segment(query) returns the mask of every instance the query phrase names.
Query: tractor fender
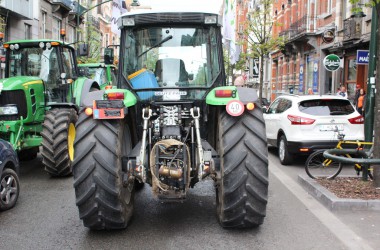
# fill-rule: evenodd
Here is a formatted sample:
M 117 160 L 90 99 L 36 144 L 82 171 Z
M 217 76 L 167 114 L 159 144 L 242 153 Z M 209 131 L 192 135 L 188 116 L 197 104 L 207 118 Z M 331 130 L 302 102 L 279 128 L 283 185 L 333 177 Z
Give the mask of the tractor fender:
M 83 83 L 81 90 L 79 104 L 81 106 L 83 106 L 83 101 L 88 94 L 90 93 L 92 89 L 100 89 L 99 84 L 95 81 L 91 79 L 86 79 Z M 77 102 L 78 104 L 78 101 Z
M 86 94 L 82 96 L 81 101 L 81 106 L 84 107 L 92 107 L 93 105 L 93 101 L 96 100 L 102 100 L 105 92 L 104 90 L 98 90 L 100 91 L 95 91 L 89 92 Z
M 243 104 L 247 104 L 251 102 L 257 102 L 258 98 L 257 91 L 258 90 L 249 88 L 232 86 L 221 86 L 223 87 L 219 87 L 215 88 L 208 93 L 206 97 L 206 103 L 209 105 L 223 106 L 229 104 L 227 103 L 233 100 L 238 100 L 242 102 Z M 231 91 L 231 90 L 235 93 L 230 97 L 216 97 L 216 91 L 218 91 L 219 90 L 227 90 Z
M 236 87 L 237 91 L 240 101 L 244 104 L 246 104 L 250 102 L 254 102 L 258 100 L 257 90 L 256 89 L 241 87 Z

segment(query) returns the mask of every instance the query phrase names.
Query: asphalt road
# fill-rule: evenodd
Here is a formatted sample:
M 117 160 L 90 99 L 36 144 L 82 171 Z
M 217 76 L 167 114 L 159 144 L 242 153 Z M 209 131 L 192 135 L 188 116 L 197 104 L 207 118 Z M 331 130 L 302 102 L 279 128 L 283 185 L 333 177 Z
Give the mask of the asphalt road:
M 208 180 L 197 184 L 195 188 L 188 193 L 187 201 L 180 203 L 162 203 L 154 199 L 151 194 L 150 187 L 146 186 L 136 194 L 134 215 L 129 227 L 125 230 L 115 231 L 91 231 L 84 227 L 79 218 L 75 202 L 72 177 L 64 178 L 50 178 L 43 170 L 40 159 L 26 163 L 22 162 L 21 183 L 21 193 L 16 207 L 11 210 L 0 213 L 0 249 L 180 249 L 315 249 L 350 249 L 349 244 L 339 239 L 323 221 L 310 208 L 310 203 L 300 200 L 295 193 L 290 191 L 278 176 L 270 173 L 269 203 L 267 209 L 267 216 L 263 225 L 256 229 L 246 230 L 229 230 L 221 228 L 217 221 L 215 211 L 215 195 L 212 181 Z M 276 161 L 275 157 L 271 154 L 272 159 L 270 164 Z

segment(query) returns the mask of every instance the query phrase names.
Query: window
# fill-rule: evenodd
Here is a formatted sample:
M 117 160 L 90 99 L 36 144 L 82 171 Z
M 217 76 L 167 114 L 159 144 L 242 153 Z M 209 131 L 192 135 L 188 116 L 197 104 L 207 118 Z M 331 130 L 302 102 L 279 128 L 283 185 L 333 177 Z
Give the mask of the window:
M 32 26 L 28 24 L 25 23 L 25 39 L 27 39 L 27 40 L 32 38 L 31 32 Z
M 60 40 L 60 34 L 61 24 L 61 20 L 57 18 L 53 18 L 53 28 L 52 39 Z
M 349 100 L 345 100 L 327 99 L 325 100 L 318 99 L 314 100 L 309 100 L 301 102 L 299 106 L 299 110 L 304 113 L 306 114 L 318 116 L 341 115 L 345 115 L 353 113 L 355 111 Z
M 41 19 L 42 23 L 42 38 L 44 38 L 45 40 L 46 36 L 46 27 L 47 13 L 44 11 L 42 11 L 42 21 Z
M 326 13 L 331 13 L 332 11 L 332 0 L 327 0 L 327 8 Z
M 109 34 L 106 34 L 105 37 L 105 46 L 106 48 L 109 44 Z
M 73 74 L 75 71 L 74 64 L 74 60 L 70 49 L 66 48 L 63 48 L 62 56 L 63 62 L 64 72 L 66 73 L 66 77 L 67 79 L 71 79 L 73 78 Z
M 351 58 L 350 60 L 349 58 L 348 65 L 348 71 L 347 80 L 350 81 L 356 81 L 356 60 L 355 58 Z

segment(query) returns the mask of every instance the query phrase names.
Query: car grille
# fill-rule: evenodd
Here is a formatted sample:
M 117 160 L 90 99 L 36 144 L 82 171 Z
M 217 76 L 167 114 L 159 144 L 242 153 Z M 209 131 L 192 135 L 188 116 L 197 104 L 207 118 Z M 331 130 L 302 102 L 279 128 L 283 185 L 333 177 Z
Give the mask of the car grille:
M 21 116 L 25 119 L 27 116 L 27 106 L 25 94 L 23 90 L 15 90 L 13 91 L 1 91 L 0 96 L 0 106 L 4 106 L 10 104 L 15 104 L 17 107 L 18 111 L 18 115 L 0 115 L 0 120 L 5 121 L 10 121 L 19 120 Z

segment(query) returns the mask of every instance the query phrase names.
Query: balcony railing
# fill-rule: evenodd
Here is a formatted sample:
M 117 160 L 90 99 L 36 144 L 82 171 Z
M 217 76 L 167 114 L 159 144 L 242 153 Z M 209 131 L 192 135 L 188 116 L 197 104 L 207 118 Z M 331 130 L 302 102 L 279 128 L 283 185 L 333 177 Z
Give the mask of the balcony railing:
M 344 20 L 343 21 L 343 40 L 360 39 L 361 35 L 361 21 L 358 21 L 358 22 L 353 18 L 349 18 Z
M 282 36 L 289 40 L 297 37 L 302 34 L 315 32 L 314 27 L 315 18 L 312 16 L 308 16 L 306 15 L 294 22 L 290 25 L 289 29 L 281 31 L 278 36 Z

